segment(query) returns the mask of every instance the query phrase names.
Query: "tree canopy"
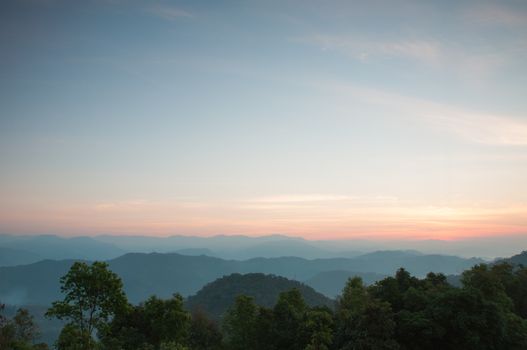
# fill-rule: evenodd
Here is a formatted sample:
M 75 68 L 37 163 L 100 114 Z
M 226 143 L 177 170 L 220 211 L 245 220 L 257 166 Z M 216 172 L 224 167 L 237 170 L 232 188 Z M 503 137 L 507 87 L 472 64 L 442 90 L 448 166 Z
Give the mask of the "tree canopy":
M 63 344 L 64 340 L 77 339 L 79 349 L 92 349 L 94 342 L 92 338 L 94 331 L 103 331 L 111 317 L 127 307 L 127 299 L 122 289 L 123 287 L 121 279 L 114 273 L 108 269 L 108 264 L 103 262 L 95 262 L 90 265 L 83 262 L 75 262 L 71 267 L 68 273 L 60 279 L 61 287 L 61 292 L 65 295 L 63 300 L 54 302 L 45 315 L 68 321 L 68 325 L 60 336 L 58 344 Z M 61 348 L 66 349 L 63 345 Z
M 393 277 L 388 277 L 368 287 L 357 277 L 348 280 L 333 308 L 329 306 L 309 306 L 299 289 L 294 288 L 280 292 L 273 306 L 259 305 L 252 296 L 238 295 L 219 322 L 201 310 L 195 309 L 192 314 L 186 310 L 181 296 L 177 294 L 167 300 L 153 296 L 138 305 L 127 304 L 118 278 L 103 265 L 93 267 L 78 265 L 62 279 L 65 300 L 54 304 L 48 314 L 58 315 L 70 321 L 63 330 L 57 342 L 57 349 L 82 350 L 96 348 L 102 350 L 243 350 L 402 350 L 463 349 L 514 350 L 527 349 L 527 324 L 526 313 L 527 269 L 503 263 L 491 265 L 477 265 L 462 274 L 460 287 L 451 286 L 443 274 L 429 273 L 424 279 L 417 278 L 400 268 Z M 95 288 L 90 284 L 109 280 L 107 287 Z M 97 330 L 97 340 L 91 336 L 88 329 Z M 97 308 L 86 307 L 87 300 L 97 304 Z M 22 337 L 32 331 L 24 332 L 25 327 L 17 333 Z M 92 294 L 103 293 L 96 297 Z
M 2 314 L 6 305 L 0 304 L 0 349 L 17 350 L 47 350 L 48 346 L 43 343 L 36 343 L 36 340 L 39 336 L 39 330 L 33 319 L 33 316 L 25 309 L 18 309 L 12 319 L 9 319 Z

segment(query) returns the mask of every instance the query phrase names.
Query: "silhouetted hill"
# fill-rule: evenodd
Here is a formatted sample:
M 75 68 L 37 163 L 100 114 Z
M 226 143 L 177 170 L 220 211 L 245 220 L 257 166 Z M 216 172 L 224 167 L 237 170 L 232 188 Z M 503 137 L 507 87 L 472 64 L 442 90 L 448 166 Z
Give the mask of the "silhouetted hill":
M 24 305 L 29 304 L 48 305 L 60 296 L 60 288 L 59 281 L 60 277 L 67 273 L 74 260 L 63 260 L 59 261 L 49 260 L 46 260 L 27 265 L 7 267 L 0 267 L 0 302 L 12 305 Z
M 194 293 L 208 283 L 223 275 L 232 273 L 237 271 L 237 262 L 206 256 L 190 256 L 173 253 L 162 254 L 158 253 L 143 254 L 139 253 L 131 253 L 109 261 L 110 269 L 115 272 L 123 279 L 124 287 L 129 299 L 134 303 L 144 300 L 153 294 L 166 299 L 176 292 L 186 296 Z
M 360 256 L 354 259 L 354 271 L 363 272 L 373 272 L 390 275 L 394 273 L 393 266 L 403 267 L 408 270 L 411 274 L 418 276 L 424 276 L 429 272 L 441 272 L 447 274 L 456 273 L 460 273 L 476 264 L 484 262 L 484 260 L 477 258 L 470 258 L 468 259 L 455 256 L 432 254 L 426 255 L 413 251 L 385 251 L 381 252 L 376 252 Z
M 456 252 L 450 255 L 466 254 L 473 246 L 474 255 L 503 256 L 504 249 L 500 248 L 501 241 L 490 241 L 485 244 L 490 247 L 495 247 L 495 253 L 489 252 L 489 249 L 478 248 L 478 241 L 471 242 L 460 241 L 455 243 L 443 241 L 395 241 L 339 240 L 315 241 L 281 235 L 270 235 L 258 237 L 252 237 L 240 235 L 229 236 L 223 235 L 208 237 L 182 236 L 159 237 L 141 236 L 120 236 L 108 235 L 89 237 L 80 237 L 68 238 L 50 235 L 35 235 L 21 236 L 0 234 L 0 246 L 36 254 L 43 259 L 75 259 L 98 260 L 111 259 L 126 253 L 136 252 L 143 253 L 157 252 L 162 253 L 181 253 L 187 255 L 207 255 L 227 259 L 245 260 L 250 258 L 263 257 L 271 258 L 275 257 L 294 256 L 308 259 L 349 258 L 357 257 L 365 252 L 370 252 L 381 249 L 392 251 L 399 251 L 402 247 L 431 253 L 438 252 Z M 511 242 L 503 245 L 518 246 L 526 245 L 521 239 L 504 237 L 504 241 Z M 411 254 L 412 250 L 402 252 Z
M 492 264 L 508 263 L 514 266 L 520 265 L 527 266 L 527 251 L 523 251 L 522 253 L 514 255 L 509 258 L 502 258 L 495 260 Z M 447 275 L 447 281 L 452 285 L 458 287 L 462 287 L 461 278 L 461 274 L 457 274 L 453 275 Z
M 388 276 L 383 274 L 363 272 L 345 271 L 339 270 L 341 271 L 330 271 L 322 272 L 303 282 L 316 290 L 331 298 L 335 298 L 340 295 L 348 279 L 356 276 L 361 278 L 367 286 Z
M 146 253 L 153 252 L 176 252 L 191 251 L 208 250 L 204 255 L 214 256 L 229 259 L 243 260 L 258 257 L 265 257 L 270 258 L 274 257 L 293 256 L 311 259 L 317 258 L 350 257 L 362 254 L 354 249 L 352 244 L 344 253 L 341 246 L 325 248 L 318 241 L 309 241 L 302 238 L 279 235 L 252 237 L 240 235 L 221 235 L 209 237 L 178 236 L 162 237 L 127 236 L 97 236 L 93 238 L 106 243 L 110 243 L 128 252 L 142 252 Z M 199 255 L 193 253 L 187 255 Z
M 258 257 L 272 258 L 277 257 L 298 257 L 310 259 L 338 257 L 345 256 L 338 253 L 315 246 L 314 244 L 307 241 L 296 239 L 280 239 L 256 244 L 239 251 L 236 255 L 236 259 L 248 259 Z M 347 252 L 346 257 L 350 257 L 359 255 L 362 253 L 356 252 Z
M 165 253 L 181 253 L 187 255 L 207 255 L 227 259 L 244 260 L 259 257 L 271 257 L 294 256 L 308 259 L 351 258 L 377 250 L 399 251 L 403 249 L 412 249 L 429 254 L 439 254 L 470 256 L 507 256 L 515 252 L 515 248 L 527 245 L 527 236 L 523 235 L 450 241 L 433 240 L 403 241 L 372 241 L 359 239 L 339 240 L 320 240 L 316 241 L 276 234 L 257 237 L 238 235 L 221 235 L 209 237 L 183 236 L 156 237 L 148 236 L 124 236 L 108 235 L 68 238 L 50 235 L 28 235 L 24 236 L 0 234 L 0 247 L 15 249 L 37 254 L 43 259 L 76 259 L 97 260 L 111 259 L 131 252 L 148 253 L 154 252 Z
M 310 259 L 344 257 L 355 257 L 362 253 L 383 250 L 395 251 L 405 249 L 412 249 L 427 254 L 443 254 L 467 257 L 476 256 L 483 256 L 491 258 L 502 256 L 509 256 L 517 252 L 519 247 L 527 246 L 527 235 L 521 235 L 469 238 L 452 241 L 438 240 L 374 240 L 356 239 L 334 240 L 308 240 L 301 238 L 275 234 L 257 237 L 252 237 L 240 235 L 221 235 L 209 237 L 181 236 L 160 237 L 142 236 L 115 236 L 109 235 L 92 237 L 93 239 L 114 245 L 126 252 L 176 252 L 181 249 L 194 248 L 200 249 L 205 248 L 213 252 L 214 256 L 226 259 L 232 259 L 243 260 L 249 258 L 258 257 L 296 256 Z M 283 249 L 279 252 L 276 251 L 277 246 L 287 245 L 288 249 Z M 249 248 L 251 254 L 246 253 Z
M 527 266 L 527 251 L 523 251 L 522 253 L 515 255 L 509 258 L 504 259 L 500 259 L 496 262 L 507 262 L 513 265 L 520 265 Z
M 465 259 L 449 256 L 404 254 L 385 252 L 375 254 L 371 257 L 343 258 L 307 260 L 293 257 L 271 258 L 257 258 L 244 261 L 228 260 L 206 256 L 190 256 L 173 253 L 162 254 L 158 253 L 131 253 L 108 261 L 110 268 L 122 278 L 126 292 L 130 300 L 135 303 L 144 300 L 153 294 L 166 298 L 177 292 L 185 296 L 192 295 L 206 284 L 222 276 L 234 273 L 261 273 L 277 275 L 296 280 L 305 281 L 322 272 L 338 271 L 370 272 L 380 274 L 393 274 L 399 267 L 403 267 L 416 276 L 422 276 L 431 271 L 448 274 L 459 273 L 475 264 L 478 259 Z M 44 261 L 25 266 L 0 267 L 0 299 L 12 304 L 14 299 L 19 304 L 47 304 L 59 298 L 59 278 L 67 272 L 74 260 L 64 260 L 62 261 Z
M 55 260 L 66 259 L 103 260 L 115 258 L 125 253 L 122 249 L 117 248 L 115 245 L 98 241 L 89 237 L 81 237 L 65 238 L 53 235 L 23 236 L 0 235 L 0 246 L 4 248 L 19 250 L 37 256 L 39 260 L 46 259 L 51 259 Z M 2 265 L 7 267 L 7 264 Z
M 0 246 L 0 266 L 8 266 L 23 265 L 33 263 L 42 260 L 42 258 L 40 255 L 30 252 L 22 250 L 4 247 Z
M 214 257 L 215 253 L 209 249 L 205 248 L 187 248 L 183 249 L 180 249 L 173 252 L 178 254 L 194 256 L 204 255 Z
M 235 298 L 241 294 L 253 297 L 257 304 L 266 307 L 273 307 L 278 299 L 280 293 L 296 288 L 300 291 L 308 305 L 313 306 L 323 306 L 333 307 L 333 301 L 306 285 L 283 277 L 272 275 L 267 275 L 260 273 L 240 274 L 236 273 L 218 279 L 204 286 L 197 294 L 187 298 L 186 305 L 189 310 L 201 309 L 214 318 L 219 319 L 234 302 Z

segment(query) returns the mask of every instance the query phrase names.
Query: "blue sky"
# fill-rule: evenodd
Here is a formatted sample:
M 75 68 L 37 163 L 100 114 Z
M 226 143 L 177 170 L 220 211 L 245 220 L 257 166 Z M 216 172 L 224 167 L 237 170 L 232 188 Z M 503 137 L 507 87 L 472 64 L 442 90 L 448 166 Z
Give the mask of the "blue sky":
M 373 237 L 454 238 L 468 236 L 527 233 L 527 111 L 525 63 L 527 59 L 527 3 L 520 1 L 148 1 L 83 1 L 23 0 L 1 2 L 0 18 L 0 231 L 14 233 L 96 234 L 100 233 L 177 234 L 284 233 L 312 238 Z

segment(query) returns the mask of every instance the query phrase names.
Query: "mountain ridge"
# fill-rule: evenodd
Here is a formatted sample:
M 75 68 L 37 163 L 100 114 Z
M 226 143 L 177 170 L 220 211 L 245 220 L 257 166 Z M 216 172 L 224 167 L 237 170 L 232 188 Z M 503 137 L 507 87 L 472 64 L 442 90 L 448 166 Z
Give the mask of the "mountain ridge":
M 423 276 L 430 271 L 441 272 L 448 274 L 459 273 L 480 261 L 449 256 L 406 255 L 383 259 L 377 255 L 375 259 L 357 258 L 307 259 L 295 257 L 265 258 L 255 258 L 243 261 L 222 259 L 216 257 L 183 255 L 175 253 L 127 253 L 117 258 L 108 260 L 110 268 L 122 278 L 126 292 L 132 302 L 141 301 L 154 294 L 160 297 L 168 297 L 177 291 L 184 296 L 192 295 L 206 284 L 224 275 L 235 273 L 257 273 L 272 274 L 299 281 L 305 281 L 321 272 L 339 270 L 385 274 L 393 274 L 399 267 L 403 267 L 416 276 Z M 77 259 L 70 260 L 46 260 L 28 265 L 5 267 L 0 267 L 0 299 L 11 305 L 13 300 L 21 303 L 48 304 L 60 297 L 58 280 Z

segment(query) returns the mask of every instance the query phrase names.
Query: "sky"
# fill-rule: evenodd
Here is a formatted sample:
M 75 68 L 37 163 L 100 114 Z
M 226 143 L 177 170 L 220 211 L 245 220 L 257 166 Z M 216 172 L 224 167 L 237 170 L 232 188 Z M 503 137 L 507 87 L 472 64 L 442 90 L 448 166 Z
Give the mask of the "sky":
M 52 233 L 62 235 L 132 234 L 149 235 L 284 234 L 312 239 L 456 239 L 527 234 L 527 1 L 319 1 L 277 1 L 7 0 L 0 3 L 0 232 L 14 234 Z

